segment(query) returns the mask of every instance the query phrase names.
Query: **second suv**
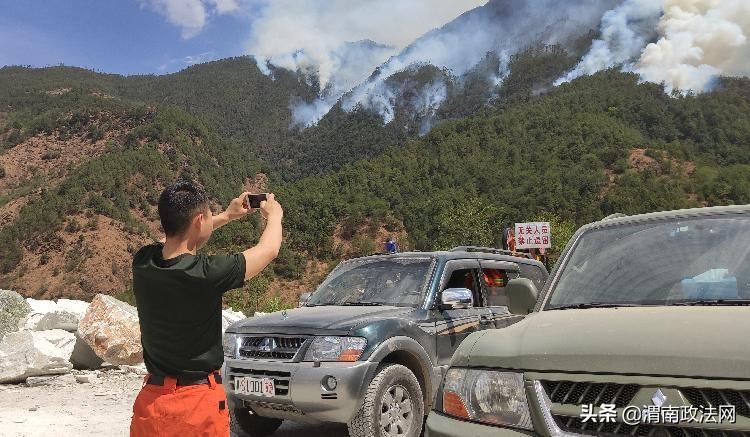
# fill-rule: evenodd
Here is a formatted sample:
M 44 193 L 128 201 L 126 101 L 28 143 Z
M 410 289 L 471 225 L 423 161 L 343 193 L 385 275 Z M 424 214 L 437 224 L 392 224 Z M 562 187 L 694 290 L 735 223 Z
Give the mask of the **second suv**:
M 750 205 L 685 210 L 610 218 L 585 226 L 574 235 L 542 292 L 537 296 L 537 286 L 521 278 L 510 282 L 507 288 L 510 310 L 524 314 L 533 308 L 535 313 L 506 329 L 473 334 L 457 349 L 427 424 L 427 437 L 541 436 L 550 437 L 596 436 L 750 437 Z
M 434 395 L 453 353 L 467 336 L 480 330 L 507 327 L 523 318 L 508 311 L 505 287 L 509 280 L 525 277 L 541 289 L 547 278 L 547 271 L 538 261 L 505 253 L 495 249 L 461 247 L 447 252 L 405 253 L 358 258 L 341 263 L 300 308 L 247 319 L 231 325 L 224 337 L 226 361 L 223 369 L 234 433 L 258 436 L 273 433 L 283 421 L 347 423 L 351 437 L 390 435 L 412 437 L 420 436 L 425 414 L 432 407 Z

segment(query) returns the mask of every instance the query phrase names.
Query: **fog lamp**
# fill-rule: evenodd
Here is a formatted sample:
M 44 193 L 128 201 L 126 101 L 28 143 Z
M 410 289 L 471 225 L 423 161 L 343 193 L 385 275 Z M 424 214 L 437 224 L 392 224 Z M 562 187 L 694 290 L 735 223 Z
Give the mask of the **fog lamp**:
M 337 385 L 337 380 L 335 377 L 331 376 L 327 376 L 323 378 L 323 387 L 325 390 L 332 391 L 336 389 Z

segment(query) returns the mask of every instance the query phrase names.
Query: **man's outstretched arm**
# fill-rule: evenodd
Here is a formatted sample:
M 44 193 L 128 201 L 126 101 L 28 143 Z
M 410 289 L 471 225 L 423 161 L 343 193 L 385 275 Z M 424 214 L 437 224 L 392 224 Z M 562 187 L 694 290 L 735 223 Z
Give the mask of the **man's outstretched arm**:
M 259 273 L 278 256 L 282 241 L 282 226 L 283 210 L 281 206 L 275 199 L 274 194 L 269 193 L 266 201 L 261 202 L 260 207 L 260 211 L 262 215 L 266 220 L 266 225 L 257 245 L 243 252 L 246 264 L 245 281 L 255 276 Z
M 251 212 L 251 209 L 247 206 L 246 199 L 250 192 L 244 192 L 238 197 L 232 200 L 227 208 L 222 212 L 212 216 L 213 229 L 215 230 L 229 223 L 230 222 L 243 217 Z

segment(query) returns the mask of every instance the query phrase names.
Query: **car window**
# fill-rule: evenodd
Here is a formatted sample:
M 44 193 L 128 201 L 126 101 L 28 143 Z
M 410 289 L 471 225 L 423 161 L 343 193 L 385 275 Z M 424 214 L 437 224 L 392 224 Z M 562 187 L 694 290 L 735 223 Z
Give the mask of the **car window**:
M 477 278 L 477 269 L 459 269 L 452 272 L 451 275 L 443 288 L 443 290 L 450 288 L 466 288 L 472 291 L 473 299 L 473 306 L 476 307 L 482 306 L 482 298 Z
M 587 304 L 671 305 L 698 300 L 721 300 L 750 299 L 750 219 L 746 216 L 717 216 L 679 220 L 666 220 L 590 230 L 580 237 L 561 273 L 559 281 L 551 292 L 547 309 Z
M 341 305 L 374 304 L 402 306 L 418 306 L 423 302 L 428 278 L 432 268 L 432 261 L 428 259 L 395 258 L 369 259 L 348 261 L 341 264 L 334 270 L 310 297 L 307 302 L 307 306 L 324 305 Z
M 518 273 L 514 271 L 507 271 L 502 269 L 490 268 L 482 268 L 482 276 L 485 287 L 485 296 L 488 306 L 507 306 L 507 297 L 505 288 L 509 280 L 518 277 Z

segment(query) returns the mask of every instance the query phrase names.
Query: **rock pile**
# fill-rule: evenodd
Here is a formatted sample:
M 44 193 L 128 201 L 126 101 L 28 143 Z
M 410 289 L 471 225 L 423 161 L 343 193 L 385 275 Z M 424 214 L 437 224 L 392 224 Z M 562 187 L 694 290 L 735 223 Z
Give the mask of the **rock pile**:
M 143 357 L 137 311 L 135 307 L 109 296 L 98 294 L 90 303 L 68 299 L 48 300 L 25 299 L 14 291 L 0 290 L 0 383 L 25 382 L 32 385 L 49 379 L 60 380 L 53 375 L 68 375 L 73 369 L 88 370 L 119 367 L 123 372 L 141 375 L 146 373 Z M 226 330 L 229 325 L 245 318 L 244 313 L 230 310 L 222 311 L 222 331 Z M 89 382 L 86 377 L 76 377 L 69 380 L 82 383 Z

